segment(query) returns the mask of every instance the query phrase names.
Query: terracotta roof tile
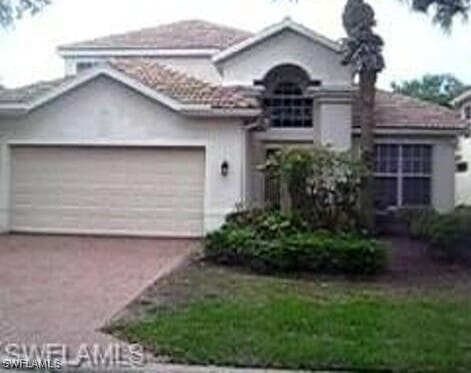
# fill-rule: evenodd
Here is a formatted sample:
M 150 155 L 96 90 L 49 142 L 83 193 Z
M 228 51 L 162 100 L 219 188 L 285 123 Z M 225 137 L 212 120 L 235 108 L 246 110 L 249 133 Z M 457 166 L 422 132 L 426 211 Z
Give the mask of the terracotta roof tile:
M 60 78 L 55 80 L 47 81 L 42 81 L 29 85 L 13 89 L 0 89 L 0 103 L 23 103 L 31 101 L 50 91 L 52 89 L 58 86 L 71 78 Z
M 137 59 L 116 59 L 110 62 L 111 66 L 151 88 L 173 98 L 178 101 L 185 104 L 193 104 L 208 105 L 213 108 L 225 109 L 238 108 L 255 108 L 258 106 L 256 101 L 245 97 L 238 93 L 237 89 L 233 87 L 228 87 L 216 86 L 165 66 L 159 64 L 151 59 L 139 58 Z
M 233 109 L 258 108 L 257 101 L 248 93 L 244 97 L 241 87 L 230 87 L 216 86 L 157 63 L 151 59 L 142 58 L 136 59 L 127 58 L 114 60 L 109 63 L 113 68 L 149 87 L 184 104 L 207 105 L 215 109 Z M 378 90 L 376 98 L 376 123 L 379 128 L 416 129 L 458 129 L 463 128 L 467 125 L 460 117 L 458 112 L 438 105 L 394 93 Z M 0 103 L 27 103 L 45 94 L 73 77 L 52 80 L 14 89 L 0 89 Z M 353 113 L 353 127 L 359 127 L 360 114 L 358 97 L 355 93 Z
M 168 49 L 225 49 L 246 39 L 252 35 L 250 32 L 199 20 L 186 20 L 130 32 L 102 37 L 86 41 L 64 45 L 59 49 L 78 49 L 101 48 L 145 48 Z
M 457 112 L 439 105 L 402 95 L 380 90 L 378 90 L 376 97 L 376 104 L 375 117 L 377 127 L 398 128 L 437 128 L 450 129 L 464 127 L 464 123 Z M 360 126 L 360 112 L 358 95 L 355 99 L 353 124 L 355 128 Z

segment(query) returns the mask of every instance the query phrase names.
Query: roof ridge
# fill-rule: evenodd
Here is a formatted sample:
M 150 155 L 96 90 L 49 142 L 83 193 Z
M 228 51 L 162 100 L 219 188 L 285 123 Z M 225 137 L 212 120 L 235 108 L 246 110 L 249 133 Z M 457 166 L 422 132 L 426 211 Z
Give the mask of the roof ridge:
M 59 49 L 78 48 L 99 48 L 104 46 L 94 44 L 104 42 L 109 42 L 117 38 L 127 38 L 141 34 L 145 34 L 150 32 L 161 33 L 166 33 L 170 32 L 172 28 L 178 28 L 186 25 L 185 32 L 190 25 L 211 28 L 223 32 L 228 32 L 233 34 L 232 37 L 235 38 L 249 37 L 254 34 L 249 31 L 231 26 L 200 19 L 185 19 L 177 21 L 159 24 L 151 26 L 114 33 L 80 41 L 73 42 L 59 46 Z M 178 49 L 179 47 L 175 45 L 174 49 Z M 140 43 L 135 43 L 138 48 Z M 161 49 L 169 49 L 168 47 L 160 48 Z M 183 49 L 187 49 L 189 47 L 183 47 Z M 180 34 L 177 39 L 182 37 Z M 160 49 L 157 45 L 156 49 Z

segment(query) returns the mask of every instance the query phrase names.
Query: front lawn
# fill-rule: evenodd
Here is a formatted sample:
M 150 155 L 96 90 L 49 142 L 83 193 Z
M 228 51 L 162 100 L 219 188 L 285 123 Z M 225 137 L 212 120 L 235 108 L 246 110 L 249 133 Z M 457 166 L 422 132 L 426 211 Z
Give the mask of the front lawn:
M 471 371 L 471 301 L 468 290 L 457 285 L 457 289 L 435 290 L 403 288 L 398 290 L 380 283 L 366 283 L 324 279 L 324 281 L 285 279 L 247 274 L 228 269 L 198 264 L 194 264 L 168 277 L 161 285 L 151 288 L 131 306 L 124 318 L 109 328 L 118 337 L 143 344 L 147 348 L 176 362 L 204 364 L 314 369 L 329 368 L 369 368 L 424 371 Z

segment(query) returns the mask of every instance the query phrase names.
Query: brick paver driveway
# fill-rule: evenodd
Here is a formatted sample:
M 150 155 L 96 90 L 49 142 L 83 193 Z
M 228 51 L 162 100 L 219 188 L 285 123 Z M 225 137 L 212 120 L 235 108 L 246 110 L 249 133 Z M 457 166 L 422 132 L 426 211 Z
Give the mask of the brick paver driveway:
M 199 242 L 187 240 L 159 240 L 58 236 L 0 235 L 0 342 L 45 344 L 52 343 L 67 344 L 71 349 L 76 348 L 82 343 L 93 344 L 107 344 L 115 341 L 110 337 L 97 331 L 102 326 L 116 313 L 152 282 L 174 268 L 184 260 L 187 255 L 198 248 Z

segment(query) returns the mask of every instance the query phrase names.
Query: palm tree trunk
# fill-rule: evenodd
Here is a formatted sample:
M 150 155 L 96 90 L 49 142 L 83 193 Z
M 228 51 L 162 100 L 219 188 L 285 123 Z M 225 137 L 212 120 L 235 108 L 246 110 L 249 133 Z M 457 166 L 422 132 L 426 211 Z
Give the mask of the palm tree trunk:
M 361 102 L 361 156 L 365 169 L 365 173 L 363 178 L 360 199 L 361 209 L 363 216 L 363 222 L 365 227 L 369 232 L 373 233 L 375 229 L 374 185 L 374 147 L 375 111 L 375 101 L 377 73 L 372 71 L 362 71 L 360 74 L 360 90 L 359 95 Z

